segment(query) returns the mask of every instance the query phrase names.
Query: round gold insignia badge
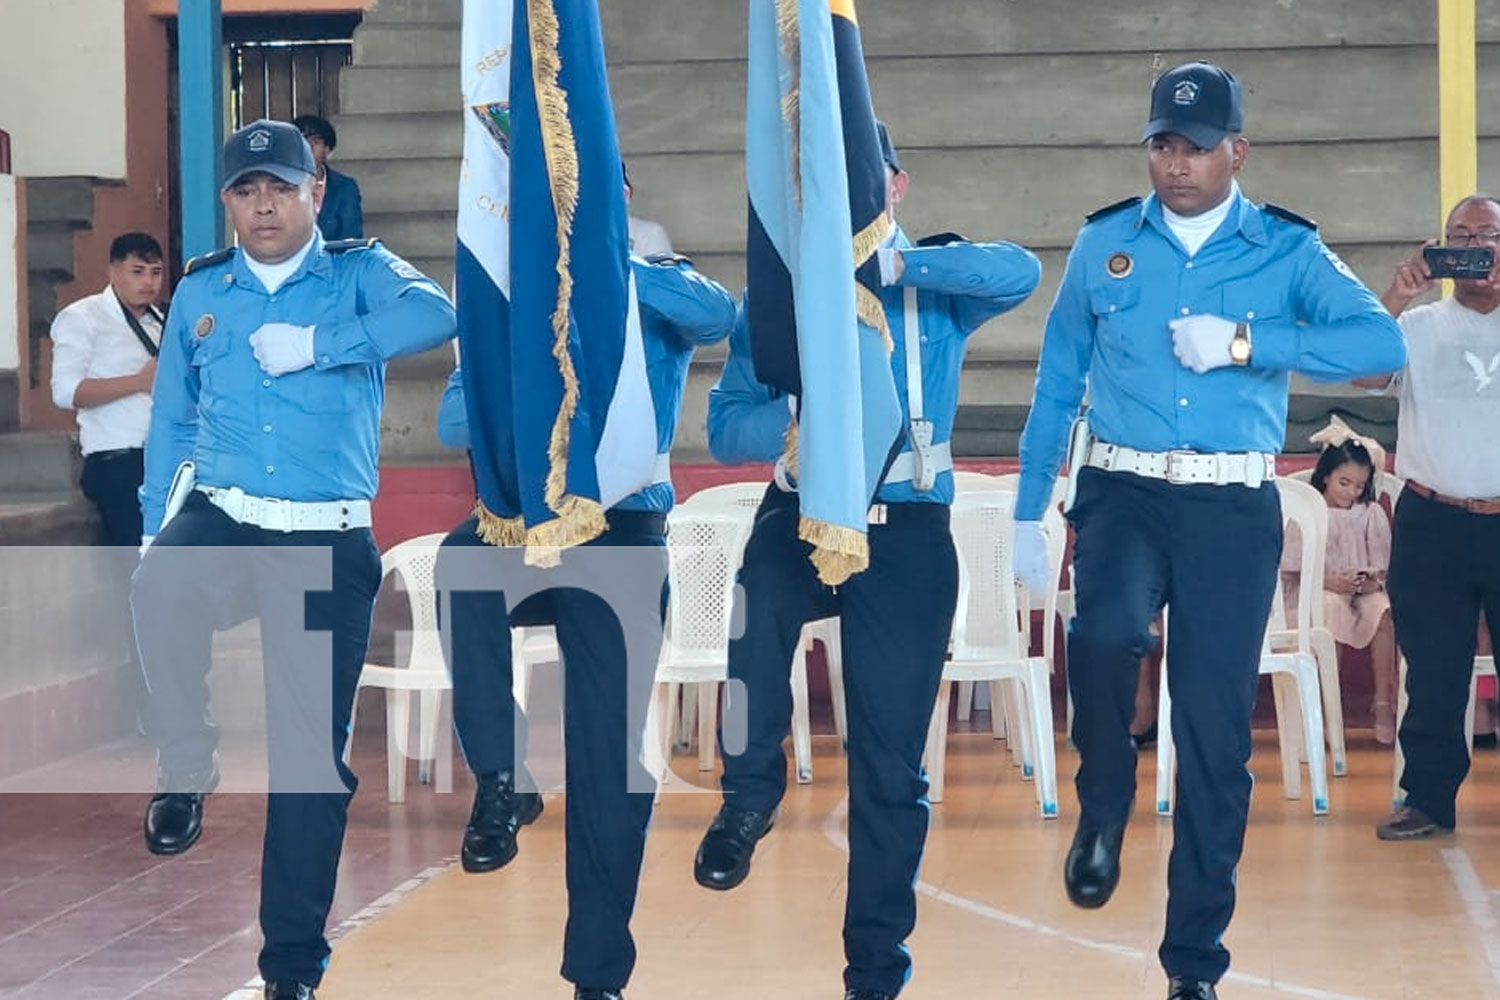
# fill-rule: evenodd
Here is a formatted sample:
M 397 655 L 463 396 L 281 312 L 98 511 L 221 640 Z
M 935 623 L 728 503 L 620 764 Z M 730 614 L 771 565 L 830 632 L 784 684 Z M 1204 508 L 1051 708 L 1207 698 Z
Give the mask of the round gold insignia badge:
M 194 335 L 200 339 L 205 338 L 212 333 L 215 325 L 215 321 L 212 314 L 204 314 L 199 317 L 194 326 Z
M 1119 279 L 1124 278 L 1132 273 L 1134 264 L 1133 259 L 1128 253 L 1121 251 L 1113 254 L 1107 259 L 1106 266 L 1107 273 L 1113 278 Z

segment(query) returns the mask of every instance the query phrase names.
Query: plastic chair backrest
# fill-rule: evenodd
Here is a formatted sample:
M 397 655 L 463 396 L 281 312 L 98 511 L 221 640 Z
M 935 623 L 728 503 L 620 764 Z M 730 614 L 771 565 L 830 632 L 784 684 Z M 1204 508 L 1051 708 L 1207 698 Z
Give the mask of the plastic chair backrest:
M 408 661 L 408 669 L 437 670 L 446 671 L 439 634 L 435 582 L 435 567 L 440 545 L 446 536 L 442 532 L 413 537 L 398 544 L 381 555 L 382 578 L 395 573 L 406 594 L 411 618 L 411 652 Z
M 731 627 L 736 575 L 750 529 L 749 520 L 731 513 L 699 512 L 680 506 L 669 515 L 668 543 L 670 595 L 664 657 L 681 664 L 725 662 Z
M 1297 622 L 1298 648 L 1306 650 L 1312 648 L 1308 629 L 1323 626 L 1323 585 L 1328 527 L 1327 505 L 1322 495 L 1310 485 L 1292 477 L 1280 477 L 1276 481 L 1280 495 L 1284 529 L 1295 523 L 1300 534 L 1300 584 L 1298 588 Z M 1279 572 L 1276 593 L 1272 606 L 1270 626 L 1274 631 L 1287 629 Z
M 1011 552 L 1014 494 L 1001 489 L 985 493 L 962 493 L 957 496 L 952 508 L 952 533 L 959 560 L 959 594 L 953 629 L 953 656 L 955 660 L 991 658 L 1013 660 L 1026 657 Z
M 751 481 L 722 484 L 699 490 L 678 504 L 678 509 L 686 509 L 703 512 L 748 512 L 752 515 L 759 506 L 767 490 L 767 483 L 763 481 Z

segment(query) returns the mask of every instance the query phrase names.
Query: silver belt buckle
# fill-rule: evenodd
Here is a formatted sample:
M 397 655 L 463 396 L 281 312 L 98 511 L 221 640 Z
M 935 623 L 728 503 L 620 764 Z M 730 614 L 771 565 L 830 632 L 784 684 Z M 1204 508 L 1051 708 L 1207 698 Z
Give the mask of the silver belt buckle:
M 1178 485 L 1190 484 L 1191 481 L 1184 472 L 1179 470 L 1179 463 L 1185 464 L 1189 459 L 1196 457 L 1196 453 L 1184 450 L 1173 450 L 1167 452 L 1166 473 L 1165 477 L 1169 484 Z

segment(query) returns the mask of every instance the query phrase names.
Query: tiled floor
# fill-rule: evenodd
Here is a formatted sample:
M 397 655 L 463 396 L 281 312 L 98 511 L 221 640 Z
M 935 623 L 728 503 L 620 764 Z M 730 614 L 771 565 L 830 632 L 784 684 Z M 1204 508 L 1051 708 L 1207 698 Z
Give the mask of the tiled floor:
M 1378 844 L 1370 828 L 1389 806 L 1391 758 L 1362 734 L 1352 736 L 1351 776 L 1332 782 L 1332 813 L 1315 820 L 1306 804 L 1283 799 L 1274 736 L 1263 732 L 1257 739 L 1255 807 L 1240 881 L 1242 901 L 1228 940 L 1236 971 L 1220 988 L 1224 1000 L 1306 997 L 1316 1000 L 1435 1000 L 1439 997 L 1500 998 L 1500 855 L 1491 849 L 1500 825 L 1500 757 L 1482 756 L 1464 793 L 1459 837 L 1411 845 Z M 252 977 L 259 936 L 255 918 L 262 796 L 222 793 L 211 797 L 204 840 L 181 859 L 154 859 L 141 846 L 139 827 L 145 794 L 0 794 L 0 997 L 12 1000 L 120 1000 L 138 997 L 221 1000 Z M 1061 821 L 1038 819 L 1030 788 L 987 734 L 958 734 L 951 740 L 946 802 L 936 807 L 922 878 L 915 976 L 903 1000 L 959 996 L 1159 998 L 1165 992 L 1153 956 L 1160 930 L 1170 826 L 1149 813 L 1152 756 L 1141 757 L 1142 804 L 1126 841 L 1124 879 L 1116 899 L 1103 910 L 1086 914 L 1067 905 L 1058 875 L 1077 811 L 1065 779 Z M 355 801 L 332 923 L 344 931 L 320 996 L 325 1000 L 568 996 L 557 974 L 564 917 L 562 799 L 550 796 L 547 814 L 523 835 L 521 857 L 502 873 L 474 877 L 447 867 L 470 803 L 465 779 L 451 795 L 413 784 L 402 807 L 385 804 L 382 736 L 377 725 L 362 724 L 353 759 L 365 782 Z M 691 851 L 718 802 L 714 795 L 664 794 L 654 821 L 635 925 L 641 955 L 630 1000 L 838 997 L 845 856 L 842 845 L 843 759 L 835 739 L 819 737 L 814 784 L 791 788 L 777 830 L 761 845 L 753 878 L 731 894 L 706 893 L 690 881 Z M 92 769 L 149 776 L 149 758 L 139 746 L 99 756 Z M 677 758 L 679 774 L 711 786 L 689 757 Z M 1070 776 L 1076 759 L 1063 750 L 1059 769 Z M 370 700 L 361 718 L 379 718 L 378 700 Z M 542 744 L 557 736 L 543 727 L 532 734 Z

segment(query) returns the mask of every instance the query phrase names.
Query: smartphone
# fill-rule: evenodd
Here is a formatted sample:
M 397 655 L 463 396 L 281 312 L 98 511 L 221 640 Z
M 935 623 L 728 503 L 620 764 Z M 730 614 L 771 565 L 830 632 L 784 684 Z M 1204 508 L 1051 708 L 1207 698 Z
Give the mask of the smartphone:
M 1480 279 L 1488 277 L 1494 265 L 1494 251 L 1486 247 L 1435 246 L 1424 248 L 1423 255 L 1432 278 L 1467 279 Z

